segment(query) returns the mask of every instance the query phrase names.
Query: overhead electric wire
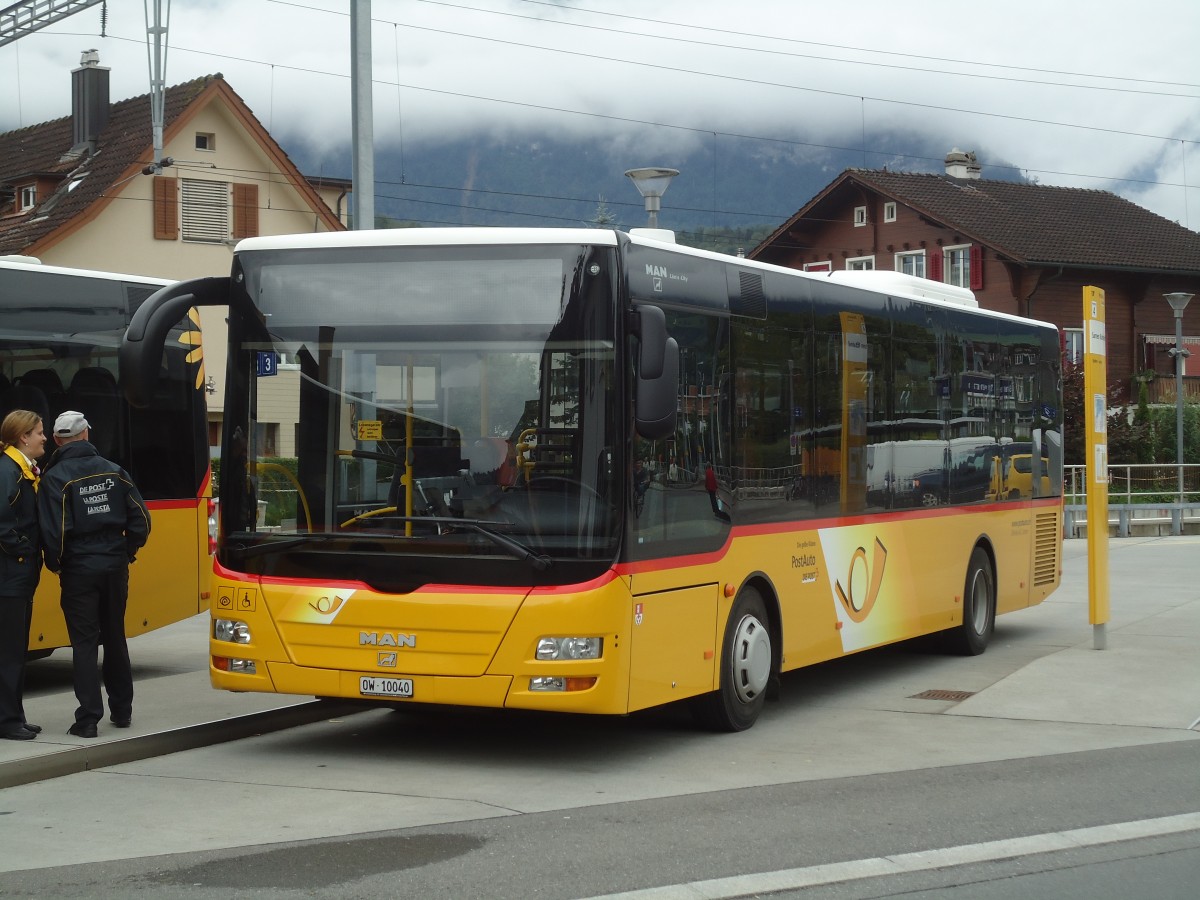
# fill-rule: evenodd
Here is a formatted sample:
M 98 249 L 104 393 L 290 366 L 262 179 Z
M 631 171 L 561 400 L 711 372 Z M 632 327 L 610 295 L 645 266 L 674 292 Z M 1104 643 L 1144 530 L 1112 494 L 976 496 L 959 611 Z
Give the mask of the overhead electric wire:
M 403 27 L 461 38 L 466 38 L 629 65 L 644 66 L 694 76 L 748 83 L 764 87 L 774 87 L 890 104 L 909 106 L 965 115 L 973 115 L 1061 128 L 1089 130 L 1109 134 L 1191 144 L 1199 143 L 1194 139 L 1163 136 L 1083 124 L 1062 122 L 879 97 L 866 97 L 858 93 L 832 91 L 668 66 L 636 60 L 618 59 L 587 53 L 512 41 L 385 20 L 397 27 Z M 871 150 L 861 147 L 844 147 L 831 144 L 732 132 L 716 131 L 712 129 L 645 120 L 445 90 L 378 79 L 372 79 L 377 83 L 416 91 L 513 106 L 548 112 L 588 117 L 735 139 L 766 142 L 844 152 L 865 152 L 880 156 L 938 163 L 943 161 L 939 158 Z M 718 33 L 826 47 L 857 52 L 883 54 L 918 59 L 1081 77 L 1189 87 L 1196 85 L 1051 70 L 1027 68 L 990 63 L 979 63 L 889 51 L 882 51 L 721 29 L 615 13 L 601 12 L 576 6 L 566 7 L 537 0 L 522 0 L 528 3 L 571 11 Z M 1021 166 L 992 164 L 985 161 L 981 165 L 1022 173 L 1052 175 L 1171 187 L 1189 187 L 1177 183 L 1117 176 L 1070 172 Z M 174 50 L 256 65 L 263 65 L 328 77 L 349 78 L 349 75 L 299 66 L 292 66 L 203 50 L 193 50 L 173 45 Z M 487 10 L 439 0 L 417 0 L 432 5 L 525 19 L 536 18 L 515 13 Z M 656 34 L 655 39 L 680 41 L 741 51 L 781 54 L 778 50 L 721 45 Z M 1074 89 L 1122 91 L 1191 99 L 1191 95 L 1172 94 L 1073 84 L 1062 84 L 1058 86 Z M 647 36 L 610 28 L 538 18 L 539 22 L 593 29 L 637 37 Z M 308 6 L 287 0 L 269 0 L 277 3 L 329 14 L 346 15 L 340 11 Z M 941 75 L 992 78 L 998 77 L 973 73 L 922 70 Z M 828 61 L 879 66 L 888 64 L 841 59 L 831 56 Z M 141 44 L 145 41 L 109 35 L 111 39 Z M 729 214 L 769 218 L 768 214 L 721 212 Z M 915 67 L 889 66 L 900 70 L 915 71 Z M 783 54 L 806 58 L 822 58 L 804 54 Z M 1043 85 L 1047 83 L 1027 80 L 1030 84 Z M 425 185 L 431 189 L 443 189 L 434 185 Z M 695 210 L 710 213 L 713 209 Z M 1004 78 L 1015 82 L 1026 80 Z M 547 197 L 545 199 L 575 199 Z
M 1042 86 L 1057 86 L 1090 90 L 1100 90 L 1200 100 L 1200 94 L 1178 94 L 1140 89 L 1050 81 L 882 63 L 732 44 L 698 40 L 659 33 L 651 35 L 603 26 L 483 8 L 440 0 L 415 0 L 421 4 L 535 22 L 551 26 L 586 29 L 631 37 L 690 44 L 704 47 L 848 64 L 954 76 L 1018 82 Z M 918 60 L 1031 72 L 1044 74 L 1200 89 L 1198 84 L 1033 68 L 874 49 L 723 29 L 585 8 L 545 2 L 541 0 L 521 0 L 525 2 L 560 10 L 681 28 L 860 53 L 886 55 Z M 342 16 L 350 13 L 287 0 L 267 0 L 279 5 Z M 374 21 L 398 27 L 422 28 L 411 23 L 373 17 Z M 473 37 L 459 32 L 444 33 Z
M 843 152 L 863 152 L 863 148 L 727 131 L 715 131 L 709 128 L 676 124 L 546 105 L 411 84 L 398 84 L 384 79 L 372 78 L 373 84 L 395 87 L 421 92 L 531 109 L 689 132 L 699 134 Z M 349 80 L 349 74 L 279 63 L 271 63 L 256 59 L 182 47 L 174 45 L 172 50 L 254 65 L 273 66 L 280 69 Z M 1068 172 L 1023 166 L 997 164 L 980 161 L 984 165 L 1009 171 L 1171 186 L 1182 186 L 1175 183 L 1099 174 Z M 869 150 L 871 154 L 942 163 L 942 158 L 924 157 L 919 155 Z M 1200 140 L 1172 138 L 1111 130 L 1114 134 L 1200 144 Z M 141 44 L 143 40 L 110 35 L 109 39 Z M 1024 120 L 1068 128 L 1087 128 L 1066 123 L 1044 122 Z M 954 108 L 926 105 L 933 109 L 952 112 Z M 984 116 L 993 115 L 986 113 L 973 113 Z
M 824 41 L 814 41 L 775 35 L 768 35 L 650 18 L 608 11 L 599 11 L 576 5 L 568 7 L 543 0 L 518 0 L 524 3 L 593 14 L 602 16 L 703 31 L 842 50 L 957 64 L 1078 77 L 1126 81 L 1138 83 L 1159 84 L 1200 89 L 1200 84 L 1075 72 L 951 58 L 834 44 Z M 415 0 L 421 3 L 482 11 L 472 7 L 460 6 L 440 0 Z M 516 15 L 497 11 L 497 15 Z
M 649 37 L 655 40 L 691 44 L 703 47 L 857 65 L 952 76 L 1024 83 L 1041 86 L 1054 86 L 1192 99 L 1200 99 L 1198 94 L 1182 94 L 1100 85 L 1088 85 L 1038 80 L 1025 78 L 919 67 L 802 53 L 697 40 L 661 34 L 648 35 L 607 27 L 480 8 L 438 0 L 416 0 L 425 4 L 526 20 L 557 26 L 580 28 L 622 35 L 628 37 Z M 662 20 L 647 19 L 619 14 L 604 13 L 603 15 L 683 28 L 697 28 L 759 39 L 789 41 L 793 39 L 712 29 Z M 809 41 L 796 41 L 809 45 L 865 53 L 892 53 Z M 919 59 L 928 59 L 965 65 L 976 65 L 970 61 L 922 57 L 916 54 L 890 54 Z M 1075 77 L 1110 77 L 1116 80 L 1134 80 L 1152 84 L 1159 83 L 1147 80 L 1124 79 L 1114 76 L 1095 76 L 1079 73 L 1047 72 Z M 560 9 L 597 13 L 577 7 L 563 7 L 542 3 Z M 269 0 L 283 5 L 302 6 L 292 0 Z M 1200 89 L 1200 85 L 1165 83 L 1174 86 Z M 377 20 L 395 25 L 406 25 L 388 20 Z

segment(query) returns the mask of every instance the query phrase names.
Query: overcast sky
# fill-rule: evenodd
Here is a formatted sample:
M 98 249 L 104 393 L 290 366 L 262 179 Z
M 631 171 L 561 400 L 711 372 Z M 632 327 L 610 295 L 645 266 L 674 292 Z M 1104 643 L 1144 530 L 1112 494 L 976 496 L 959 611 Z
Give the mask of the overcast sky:
M 787 0 L 372 0 L 376 147 L 393 147 L 478 131 L 586 136 L 631 147 L 628 165 L 672 165 L 664 150 L 680 140 L 701 141 L 723 133 L 751 136 L 791 154 L 821 145 L 861 149 L 864 137 L 891 131 L 978 153 L 980 163 L 1010 165 L 1042 183 L 1110 190 L 1196 231 L 1200 225 L 1200 1 L 1162 0 L 1145 7 L 1115 0 L 1008 0 L 1004 3 L 901 3 L 865 0 L 850 6 Z M 334 164 L 323 173 L 350 177 L 350 0 L 175 0 L 170 6 L 166 83 L 173 84 L 220 71 L 286 149 L 303 140 Z M 149 91 L 145 10 L 154 0 L 109 0 L 105 37 L 101 37 L 101 7 L 93 7 L 0 49 L 0 131 L 66 116 L 70 107 L 70 74 L 85 49 L 96 48 L 111 74 L 114 101 Z M 926 165 L 891 158 L 889 167 L 920 169 Z M 864 156 L 873 168 L 885 158 Z

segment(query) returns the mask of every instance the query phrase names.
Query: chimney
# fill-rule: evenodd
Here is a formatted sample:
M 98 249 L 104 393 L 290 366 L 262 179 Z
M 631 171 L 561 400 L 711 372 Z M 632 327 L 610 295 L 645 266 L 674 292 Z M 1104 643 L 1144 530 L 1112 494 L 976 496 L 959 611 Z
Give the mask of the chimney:
M 981 167 L 976 160 L 975 152 L 964 152 L 954 147 L 945 157 L 945 172 L 949 177 L 961 179 L 981 179 Z
M 82 52 L 80 67 L 72 72 L 72 92 L 73 150 L 95 151 L 97 138 L 109 119 L 109 68 L 100 66 L 98 52 L 93 49 Z

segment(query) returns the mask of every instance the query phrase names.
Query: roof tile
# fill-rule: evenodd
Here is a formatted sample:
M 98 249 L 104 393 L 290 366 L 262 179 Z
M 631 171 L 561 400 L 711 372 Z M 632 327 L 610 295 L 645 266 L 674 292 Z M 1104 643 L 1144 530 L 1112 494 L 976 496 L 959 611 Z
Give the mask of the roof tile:
M 25 214 L 0 219 L 0 253 L 20 253 L 82 213 L 104 196 L 134 163 L 150 164 L 153 143 L 149 93 L 111 104 L 108 122 L 98 137 L 95 154 L 73 157 L 68 154 L 73 142 L 72 119 L 67 117 L 0 134 L 0 184 L 13 184 L 14 180 L 33 175 L 57 175 L 63 179 L 55 192 Z M 220 73 L 202 77 L 168 88 L 164 100 L 164 130 L 214 81 L 224 79 Z
M 989 180 L 959 179 L 944 175 L 851 169 L 841 177 L 849 177 L 1023 263 L 1200 273 L 1200 234 L 1106 191 Z

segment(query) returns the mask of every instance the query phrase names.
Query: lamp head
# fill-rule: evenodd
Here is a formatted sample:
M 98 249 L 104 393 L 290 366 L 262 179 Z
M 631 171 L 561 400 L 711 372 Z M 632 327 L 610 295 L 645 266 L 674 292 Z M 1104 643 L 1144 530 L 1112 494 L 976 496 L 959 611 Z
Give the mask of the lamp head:
M 657 228 L 657 214 L 661 207 L 661 197 L 667 188 L 672 178 L 680 174 L 678 170 L 661 167 L 646 167 L 626 170 L 625 175 L 631 179 L 644 199 L 644 204 L 648 217 L 649 227 L 653 229 Z
M 1190 293 L 1177 292 L 1173 293 L 1164 294 L 1164 297 L 1170 305 L 1177 317 L 1181 317 L 1187 305 L 1194 295 Z
M 676 169 L 660 167 L 629 168 L 624 174 L 632 180 L 641 195 L 646 198 L 653 197 L 661 197 L 674 177 L 680 174 Z

